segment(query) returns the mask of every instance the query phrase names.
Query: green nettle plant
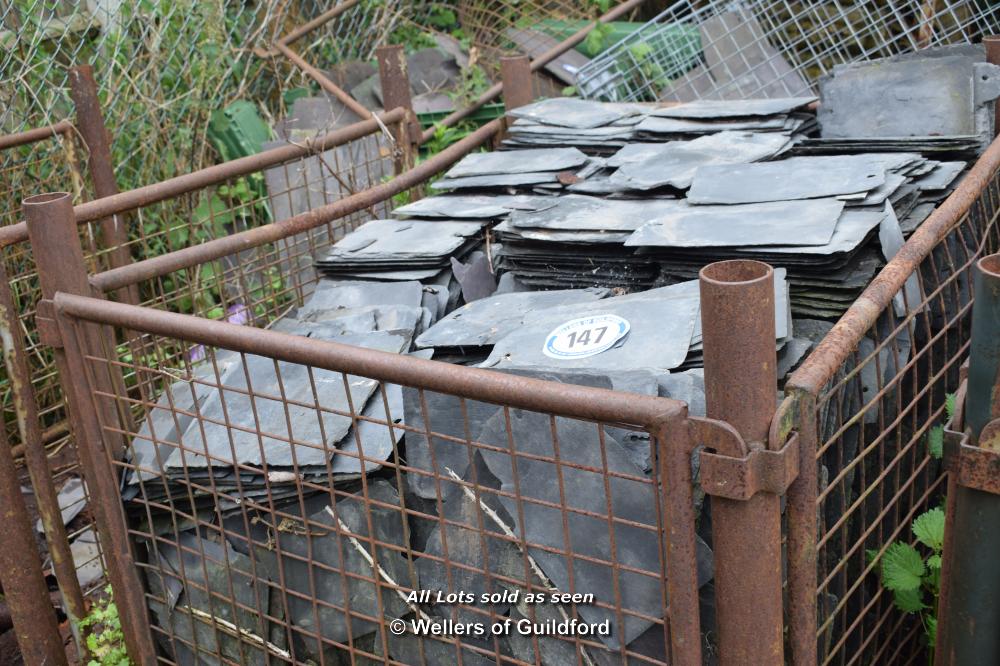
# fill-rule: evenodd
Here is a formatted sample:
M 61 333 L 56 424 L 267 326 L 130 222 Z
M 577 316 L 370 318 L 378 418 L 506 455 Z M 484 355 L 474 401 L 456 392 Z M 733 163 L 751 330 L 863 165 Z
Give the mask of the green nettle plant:
M 94 604 L 89 615 L 80 622 L 80 627 L 87 631 L 86 642 L 90 658 L 86 666 L 134 666 L 127 653 L 117 607 L 113 600 L 111 586 L 105 589 L 106 595 Z
M 945 512 L 939 507 L 922 514 L 912 521 L 911 530 L 922 550 L 901 540 L 890 544 L 878 562 L 882 585 L 893 594 L 894 605 L 903 612 L 918 614 L 925 632 L 929 648 L 933 649 L 936 642 L 940 581 L 945 524 Z M 929 429 L 926 435 L 927 454 L 938 461 L 943 457 L 944 425 L 939 424 Z M 944 407 L 947 422 L 952 420 L 956 409 L 956 394 L 947 394 Z M 867 554 L 869 561 L 879 560 L 878 550 L 868 550 Z
M 936 642 L 937 620 L 943 545 L 945 529 L 945 512 L 939 507 L 923 513 L 914 520 L 911 526 L 912 533 L 923 549 L 919 550 L 911 544 L 899 541 L 891 543 L 880 559 L 879 566 L 883 586 L 892 592 L 895 605 L 903 612 L 918 614 L 924 629 L 929 647 L 933 648 Z M 869 558 L 877 559 L 877 551 L 869 551 Z

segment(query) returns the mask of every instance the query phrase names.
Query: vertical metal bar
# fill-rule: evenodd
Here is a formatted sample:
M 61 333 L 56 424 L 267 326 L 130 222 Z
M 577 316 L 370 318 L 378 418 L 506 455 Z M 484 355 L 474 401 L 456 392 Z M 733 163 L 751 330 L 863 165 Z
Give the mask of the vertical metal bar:
M 33 530 L 21 491 L 12 452 L 4 430 L 0 428 L 0 522 L 3 535 L 0 539 L 0 579 L 11 614 L 18 644 L 26 664 L 43 664 L 66 665 L 67 661 L 56 618 L 42 572 L 42 563 L 37 551 Z
M 400 126 L 405 129 L 395 138 L 400 148 L 414 145 L 420 135 L 420 128 L 413 110 L 406 58 L 402 44 L 377 47 L 376 54 L 382 91 L 383 107 L 387 110 L 402 108 L 406 110 L 406 118 Z M 397 165 L 397 175 L 406 169 L 406 165 Z
M 942 614 L 946 617 L 941 638 L 941 664 L 1000 663 L 1000 602 L 1000 567 L 996 567 L 996 555 L 1000 548 L 1000 496 L 955 484 L 953 522 L 950 527 L 947 574 L 948 602 Z M 965 426 L 973 444 L 999 450 L 994 442 L 979 441 L 985 427 L 991 421 L 1000 417 L 1000 318 L 1000 253 L 979 259 L 974 270 L 974 290 L 968 383 L 965 406 Z
M 817 529 L 818 466 L 817 461 L 818 438 L 816 408 L 816 397 L 806 391 L 797 390 L 793 393 L 795 410 L 794 421 L 798 433 L 799 449 L 799 475 L 786 492 L 787 538 L 787 567 L 789 642 L 791 663 L 795 666 L 813 666 L 818 660 L 817 641 Z
M 34 389 L 31 382 L 25 346 L 5 265 L 0 261 L 0 337 L 3 347 L 4 363 L 10 384 L 11 395 L 26 463 L 64 606 L 74 635 L 80 648 L 86 648 L 80 637 L 78 623 L 86 614 L 84 599 L 76 573 L 65 525 L 62 518 L 54 481 L 45 450 Z
M 702 664 L 695 530 L 694 500 L 693 496 L 694 482 L 690 460 L 694 448 L 688 427 L 687 413 L 665 419 L 651 431 L 655 438 L 666 527 L 664 538 L 666 556 L 669 617 L 670 652 L 663 661 L 668 663 L 691 665 Z
M 993 64 L 1000 65 L 1000 35 L 991 35 L 983 37 L 983 43 L 985 47 L 987 62 Z M 994 136 L 1000 136 L 1000 103 L 994 101 L 995 108 L 994 129 Z
M 150 631 L 142 584 L 131 553 L 116 475 L 108 463 L 107 456 L 117 456 L 121 449 L 120 442 L 110 441 L 106 447 L 89 392 L 82 355 L 99 349 L 94 340 L 69 339 L 63 334 L 65 348 L 55 347 L 54 352 L 56 365 L 68 402 L 70 422 L 80 459 L 91 496 L 95 519 L 120 615 L 129 655 L 138 663 L 155 663 L 155 648 Z M 57 292 L 91 296 L 70 195 L 63 192 L 32 197 L 23 201 L 23 209 L 44 299 L 51 300 Z M 83 328 L 85 338 L 98 335 L 99 331 L 89 325 Z M 111 392 L 109 387 L 96 389 Z
M 503 90 L 503 100 L 506 112 L 529 104 L 533 101 L 532 96 L 531 68 L 529 55 L 520 55 L 516 56 L 500 57 L 501 75 Z
M 70 92 L 76 109 L 77 127 L 88 150 L 88 165 L 96 199 L 119 194 L 114 172 L 108 132 L 104 122 L 99 102 L 97 87 L 91 65 L 79 65 L 69 69 Z M 103 241 L 110 250 L 109 259 L 113 268 L 131 263 L 126 219 L 124 215 L 114 215 L 99 222 Z M 133 286 L 125 289 L 119 298 L 127 298 L 128 303 L 139 304 L 137 289 Z
M 773 275 L 771 266 L 757 261 L 737 260 L 712 263 L 700 271 L 701 314 L 703 331 L 707 417 L 729 422 L 752 448 L 766 446 L 770 423 L 776 408 L 776 365 Z M 777 495 L 761 493 L 744 502 L 713 496 L 711 504 L 715 566 L 717 624 L 719 628 L 720 665 L 780 666 L 783 662 L 783 634 L 780 499 Z

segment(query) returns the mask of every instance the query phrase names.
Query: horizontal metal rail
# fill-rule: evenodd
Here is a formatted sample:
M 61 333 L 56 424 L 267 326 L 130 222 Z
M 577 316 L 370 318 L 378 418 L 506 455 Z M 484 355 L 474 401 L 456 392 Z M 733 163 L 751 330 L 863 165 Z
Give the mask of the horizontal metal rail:
M 126 286 L 235 254 L 242 251 L 287 238 L 371 206 L 419 184 L 456 162 L 469 152 L 489 141 L 503 126 L 498 118 L 415 167 L 386 182 L 328 204 L 277 222 L 209 241 L 170 253 L 99 273 L 90 277 L 91 285 L 103 293 L 109 293 Z
M 201 169 L 156 183 L 77 205 L 73 208 L 79 225 L 133 210 L 237 177 L 247 175 L 286 161 L 336 147 L 382 130 L 385 125 L 400 122 L 405 116 L 404 109 L 394 109 L 378 116 L 337 130 L 316 139 L 299 144 L 290 144 Z M 0 248 L 28 241 L 27 225 L 23 221 L 0 229 Z
M 282 361 L 371 378 L 406 386 L 419 386 L 433 391 L 525 409 L 557 413 L 569 417 L 606 422 L 651 425 L 661 418 L 686 417 L 687 404 L 673 399 L 637 395 L 605 389 L 563 384 L 554 392 L 552 382 L 413 357 L 212 320 L 160 310 L 60 292 L 52 299 L 58 312 L 89 322 L 108 325 L 220 347 L 247 354 L 263 355 Z
M 69 120 L 64 120 L 54 124 L 44 127 L 36 128 L 17 133 L 5 135 L 0 135 L 0 150 L 3 150 L 38 142 L 60 135 L 69 135 L 74 129 L 74 124 Z
M 311 78 L 327 92 L 335 97 L 349 109 L 363 118 L 368 118 L 372 116 L 372 112 L 357 101 L 349 94 L 329 80 L 320 70 L 312 66 L 289 46 L 277 41 L 275 48 Z
M 360 0 L 344 0 L 332 8 L 324 12 L 315 18 L 293 30 L 277 41 L 277 44 L 288 45 L 299 39 L 309 32 L 327 23 L 347 10 L 359 4 Z

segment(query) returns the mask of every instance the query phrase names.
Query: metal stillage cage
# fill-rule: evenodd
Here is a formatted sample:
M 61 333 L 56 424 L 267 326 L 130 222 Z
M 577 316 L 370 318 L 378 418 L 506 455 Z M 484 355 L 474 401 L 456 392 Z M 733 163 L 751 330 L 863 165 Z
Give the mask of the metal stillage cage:
M 878 583 L 876 558 L 893 540 L 908 539 L 911 518 L 939 501 L 944 485 L 930 432 L 941 423 L 967 347 L 971 264 L 998 247 L 1000 144 L 994 142 L 956 191 L 911 238 L 790 380 L 768 434 L 753 434 L 741 424 L 751 410 L 730 409 L 717 420 L 687 417 L 682 404 L 400 357 L 391 338 L 364 349 L 171 312 L 93 297 L 113 293 L 280 242 L 405 191 L 496 132 L 492 124 L 422 168 L 316 211 L 93 276 L 65 248 L 47 255 L 40 326 L 45 343 L 54 347 L 75 408 L 88 477 L 98 494 L 99 526 L 130 647 L 140 660 L 186 663 L 198 655 L 223 663 L 363 662 L 394 663 L 696 663 L 703 658 L 763 663 L 911 663 L 923 650 L 920 622 L 896 610 Z M 45 197 L 32 202 L 35 230 L 61 234 L 58 248 L 72 247 L 75 227 L 62 199 Z M 426 636 L 394 633 L 397 621 L 483 625 L 484 635 Z M 693 510 L 699 489 L 713 498 L 712 552 L 697 540 Z M 745 514 L 749 534 L 723 530 L 726 501 Z M 716 390 L 745 401 L 753 388 L 732 374 Z M 568 637 L 546 629 L 575 619 L 591 626 Z M 555 604 L 525 605 L 525 596 L 569 592 Z M 558 517 L 559 530 L 535 530 L 545 515 Z M 648 475 L 633 472 L 637 454 L 648 460 Z M 422 599 L 426 593 L 444 595 L 431 612 Z M 712 632 L 733 650 L 715 655 Z M 351 446 L 330 458 L 333 441 L 349 441 Z M 742 328 L 719 327 L 721 344 Z M 234 463 L 247 451 L 255 452 L 250 465 Z M 522 619 L 535 634 L 516 633 Z M 604 597 L 574 597 L 600 588 Z M 475 604 L 457 595 L 475 589 Z M 407 408 L 419 418 L 398 419 Z M 786 565 L 783 605 L 781 561 Z
M 46 297 L 38 322 L 70 387 L 84 467 L 91 482 L 111 580 L 132 651 L 146 661 L 159 648 L 169 664 L 199 653 L 229 662 L 333 660 L 344 654 L 397 663 L 438 663 L 451 654 L 467 661 L 550 662 L 556 654 L 594 664 L 633 658 L 650 663 L 701 661 L 700 596 L 710 598 L 711 552 L 695 535 L 692 453 L 706 445 L 716 454 L 701 456 L 702 487 L 736 506 L 764 493 L 777 545 L 777 496 L 790 472 L 757 479 L 758 457 L 733 427 L 710 419 L 686 418 L 684 404 L 462 368 L 398 356 L 391 335 L 367 350 L 92 298 L 93 291 L 112 294 L 248 250 L 267 251 L 273 244 L 390 199 L 492 138 L 501 125 L 493 123 L 393 181 L 286 220 L 86 278 L 80 253 L 72 251 L 76 221 L 64 198 L 45 196 L 27 202 L 28 232 L 59 240 L 37 256 Z M 455 599 L 454 618 L 536 626 L 539 634 L 410 641 L 394 635 L 392 620 L 431 621 L 411 595 L 436 588 L 445 596 L 474 589 L 492 599 L 487 605 Z M 235 448 L 258 447 L 252 466 L 234 465 L 220 477 L 221 458 L 188 440 L 191 426 L 217 445 L 220 432 Z M 716 585 L 732 609 L 751 588 L 716 568 Z M 780 577 L 762 616 L 777 630 L 766 650 L 780 652 Z M 559 516 L 562 534 L 539 533 L 534 527 L 545 514 Z M 566 593 L 536 609 L 516 601 L 525 595 L 551 595 Z M 265 411 L 285 422 L 281 432 L 256 428 Z M 221 414 L 203 413 L 201 396 L 218 395 Z M 424 416 L 400 425 L 400 399 Z M 739 572 L 748 553 L 731 548 L 728 571 Z M 587 624 L 568 639 L 550 627 L 573 622 Z M 329 462 L 333 441 L 352 440 L 348 453 Z M 64 299 L 98 309 L 87 315 L 64 308 Z M 248 380 L 263 368 L 271 380 L 266 387 Z M 595 586 L 610 591 L 597 600 L 586 597 Z M 780 576 L 776 549 L 767 566 Z M 193 368 L 193 350 L 207 361 Z M 138 451 L 152 445 L 151 459 Z

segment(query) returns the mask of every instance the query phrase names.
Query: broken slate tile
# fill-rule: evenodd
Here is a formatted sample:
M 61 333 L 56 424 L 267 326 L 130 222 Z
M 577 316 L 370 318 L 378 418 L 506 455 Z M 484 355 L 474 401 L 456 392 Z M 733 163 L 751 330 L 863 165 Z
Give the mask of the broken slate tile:
M 598 302 L 566 306 L 528 314 L 517 330 L 499 340 L 483 366 L 498 369 L 510 367 L 537 367 L 567 369 L 629 370 L 647 368 L 661 371 L 675 368 L 683 362 L 690 344 L 698 311 L 698 295 L 665 288 L 634 295 L 604 299 Z M 605 314 L 621 317 L 630 324 L 625 336 L 611 348 L 594 355 L 577 358 L 553 358 L 545 353 L 546 343 L 555 328 L 571 320 Z
M 86 487 L 82 479 L 73 476 L 64 484 L 57 494 L 57 499 L 63 524 L 68 525 L 75 517 L 81 513 L 86 506 L 86 498 L 87 494 Z M 36 523 L 36 530 L 40 533 L 46 533 L 41 518 Z
M 469 256 L 465 264 L 451 256 L 451 265 L 454 276 L 461 286 L 463 298 L 468 303 L 491 295 L 496 289 L 496 278 L 494 274 L 491 259 L 483 252 L 478 251 Z
M 456 178 L 450 178 L 444 177 L 430 184 L 432 190 L 447 190 L 514 187 L 549 184 L 559 184 L 559 176 L 565 172 L 547 171 L 536 171 L 527 173 L 494 174 Z
M 270 580 L 260 578 L 260 569 L 254 567 L 250 559 L 226 546 L 201 538 L 192 532 L 185 532 L 176 537 L 176 544 L 160 541 L 149 547 L 152 566 L 146 573 L 150 590 L 149 605 L 160 627 L 183 640 L 176 641 L 162 640 L 167 651 L 177 650 L 175 657 L 178 663 L 205 664 L 218 662 L 204 660 L 206 654 L 220 654 L 226 659 L 237 663 L 262 666 L 269 661 L 261 645 L 239 638 L 211 621 L 213 616 L 257 637 L 267 637 L 275 648 L 284 651 L 285 643 L 283 634 L 271 632 L 267 616 L 270 612 Z M 193 654 L 190 645 L 197 646 L 198 652 Z
M 282 467 L 324 465 L 340 440 L 347 434 L 351 424 L 351 405 L 363 405 L 379 383 L 375 380 L 362 377 L 346 376 L 342 373 L 316 369 L 248 354 L 244 363 L 231 369 L 222 379 L 222 388 L 207 399 L 201 410 L 201 420 L 191 424 L 181 438 L 184 448 L 174 449 L 167 462 L 168 469 L 184 469 L 191 467 L 246 465 L 264 465 Z M 399 354 L 408 344 L 409 335 L 389 330 L 338 337 L 338 342 Z M 312 406 L 317 400 L 322 407 L 339 412 L 318 411 Z M 254 395 L 246 395 L 251 388 Z
M 719 100 L 699 100 L 679 105 L 658 109 L 654 115 L 675 118 L 727 118 L 751 116 L 765 116 L 788 113 L 806 106 L 817 100 L 816 96 L 808 97 L 777 98 L 769 99 Z
M 669 142 L 653 155 L 639 162 L 626 162 L 611 177 L 612 182 L 628 186 L 632 189 L 645 190 L 666 186 L 682 189 L 689 187 L 698 167 L 714 164 L 748 163 L 770 158 L 786 148 L 791 141 L 786 135 L 778 133 L 721 132 L 686 142 Z
M 749 164 L 708 165 L 697 168 L 686 200 L 693 204 L 735 204 L 820 198 L 853 193 L 866 193 L 879 187 L 885 182 L 886 175 L 878 160 L 873 160 L 864 155 L 794 157 L 777 161 Z
M 722 206 L 679 206 L 677 210 L 639 228 L 626 242 L 625 246 L 696 247 L 727 247 L 783 245 L 825 245 L 830 241 L 845 203 L 832 198 Z
M 556 172 L 580 168 L 588 162 L 587 156 L 576 148 L 548 148 L 480 153 L 470 153 L 443 175 L 448 179 L 453 179 L 502 174 L 523 174 L 539 172 Z
M 339 649 L 326 641 L 345 642 L 349 636 L 357 638 L 376 631 L 378 625 L 360 616 L 379 617 L 398 618 L 411 610 L 387 579 L 409 589 L 421 589 L 407 562 L 402 509 L 395 489 L 383 479 L 368 482 L 367 495 L 373 503 L 366 503 L 362 494 L 338 496 L 332 506 L 328 495 L 322 495 L 305 502 L 307 522 L 285 517 L 280 527 L 271 527 L 268 543 L 254 542 L 254 552 L 257 560 L 282 573 L 285 588 L 294 594 L 287 594 L 289 621 L 302 632 L 295 632 L 296 652 L 329 663 Z M 307 637 L 319 635 L 325 641 L 321 646 Z M 374 538 L 393 547 L 371 545 Z M 369 556 L 379 564 L 379 571 L 374 571 Z M 299 512 L 294 504 L 286 512 Z
M 463 245 L 467 239 L 480 231 L 483 223 L 474 221 L 438 221 L 428 222 L 390 219 L 369 221 L 337 242 L 319 263 L 324 266 L 348 264 L 355 267 L 359 265 L 384 261 L 402 267 L 422 259 L 440 259 L 448 256 Z
M 603 103 L 570 98 L 553 98 L 536 102 L 510 111 L 508 115 L 520 119 L 528 119 L 542 124 L 582 129 L 606 126 L 617 120 L 633 114 L 624 109 L 612 107 Z
M 553 206 L 537 211 L 514 211 L 508 219 L 509 226 L 551 230 L 588 230 L 605 232 L 634 231 L 647 222 L 668 214 L 683 205 L 678 199 L 613 200 L 583 195 L 571 194 L 555 198 Z
M 412 472 L 407 474 L 409 489 L 416 495 L 425 499 L 434 499 L 447 490 L 447 483 L 443 484 L 434 478 L 448 477 L 447 468 L 455 472 L 459 477 L 468 478 L 467 470 L 477 447 L 470 447 L 467 441 L 477 441 L 478 430 L 485 421 L 503 408 L 497 405 L 458 398 L 450 395 L 404 387 L 404 418 L 409 428 L 406 435 L 406 458 L 409 465 L 428 474 Z M 577 369 L 512 367 L 504 371 L 513 374 L 570 384 L 636 392 L 647 395 L 656 395 L 655 375 L 648 373 L 635 373 L 616 369 L 600 372 Z M 648 456 L 648 445 L 643 455 Z
M 527 195 L 440 195 L 427 197 L 393 210 L 392 215 L 400 217 L 465 219 L 487 219 L 503 217 L 514 210 L 535 210 L 552 205 L 554 201 L 550 197 Z

